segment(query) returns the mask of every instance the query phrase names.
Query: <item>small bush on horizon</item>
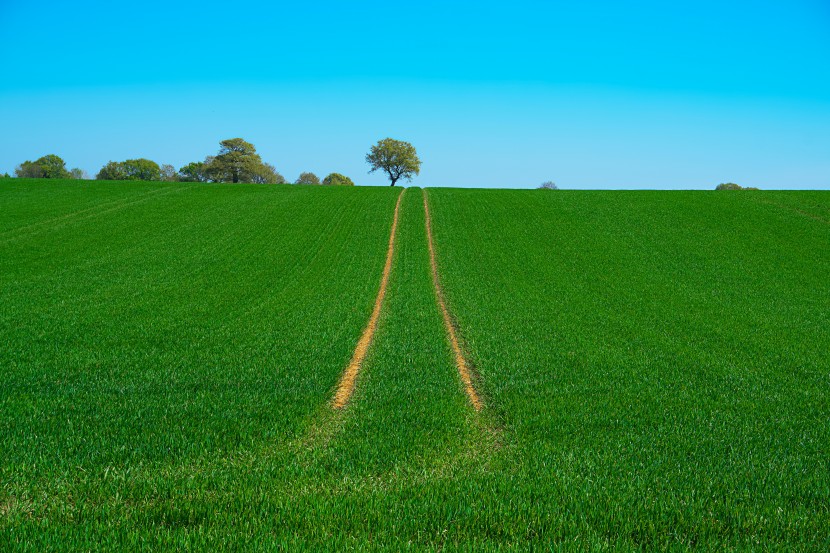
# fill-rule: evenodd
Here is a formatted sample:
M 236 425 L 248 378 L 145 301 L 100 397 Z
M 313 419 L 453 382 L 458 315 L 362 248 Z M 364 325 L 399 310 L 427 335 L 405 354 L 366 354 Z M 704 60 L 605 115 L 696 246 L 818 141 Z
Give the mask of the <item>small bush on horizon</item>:
M 348 177 L 344 175 L 337 173 L 332 173 L 323 179 L 323 185 L 334 186 L 354 186 L 354 182 Z
M 718 185 L 715 190 L 760 190 L 756 187 L 744 187 L 739 185 L 735 183 L 722 183 Z
M 170 164 L 164 164 L 160 166 L 160 176 L 162 181 L 171 182 L 175 182 L 179 180 L 179 176 L 174 166 Z
M 546 181 L 537 187 L 538 189 L 551 190 L 557 190 L 558 186 L 552 181 Z
M 303 172 L 297 179 L 294 184 L 311 185 L 320 185 L 321 183 L 319 178 L 312 172 Z
M 258 184 L 286 184 L 286 179 L 281 174 L 277 172 L 274 166 L 268 163 L 264 162 L 255 167 L 251 171 L 251 182 Z
M 85 170 L 78 168 L 74 168 L 70 170 L 71 178 L 77 180 L 88 180 L 89 176 Z

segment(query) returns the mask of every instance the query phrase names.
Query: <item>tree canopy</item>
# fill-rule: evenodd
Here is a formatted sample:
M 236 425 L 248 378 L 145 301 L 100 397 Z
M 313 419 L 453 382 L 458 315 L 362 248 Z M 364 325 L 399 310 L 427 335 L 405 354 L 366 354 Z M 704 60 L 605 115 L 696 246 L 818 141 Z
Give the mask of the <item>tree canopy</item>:
M 207 156 L 203 162 L 192 162 L 179 169 L 179 180 L 187 182 L 246 183 L 280 184 L 285 182 L 284 177 L 276 171 L 274 166 L 263 162 L 260 156 L 256 152 L 254 145 L 240 138 L 234 138 L 221 141 L 219 153 L 215 156 Z
M 314 173 L 310 172 L 302 172 L 298 178 L 295 182 L 295 184 L 316 185 L 321 184 L 320 180 Z
M 366 156 L 366 160 L 371 166 L 369 173 L 379 170 L 385 171 L 393 187 L 399 179 L 411 180 L 413 176 L 418 175 L 420 170 L 421 162 L 413 145 L 407 142 L 386 138 L 374 145 Z
M 130 180 L 157 181 L 161 180 L 161 169 L 157 163 L 147 159 L 140 158 L 126 160 L 122 162 L 116 162 L 110 161 L 102 168 L 96 176 L 97 180 Z
M 219 154 L 213 160 L 208 170 L 214 182 L 229 182 L 233 183 L 248 182 L 253 182 L 263 163 L 254 146 L 241 138 L 234 138 L 221 141 Z
M 177 171 L 176 171 L 174 166 L 169 164 L 163 164 L 160 168 L 160 174 L 161 180 L 171 182 L 177 181 L 179 180 Z
M 210 182 L 210 177 L 208 173 L 206 163 L 208 166 L 212 158 L 208 158 L 205 162 L 192 162 L 184 166 L 179 169 L 179 180 L 186 182 Z
M 22 178 L 46 178 L 67 179 L 72 178 L 72 175 L 66 168 L 64 160 L 55 154 L 48 154 L 32 162 L 27 160 L 15 169 L 15 176 Z
M 285 184 L 286 182 L 285 178 L 279 173 L 278 173 L 273 165 L 266 163 L 262 163 L 254 168 L 251 174 L 251 182 L 259 184 Z
M 337 173 L 332 173 L 325 177 L 322 184 L 332 186 L 354 186 L 354 182 L 348 177 L 344 175 Z
M 71 178 L 78 180 L 84 180 L 88 179 L 88 174 L 82 169 L 78 168 L 74 168 L 70 170 Z

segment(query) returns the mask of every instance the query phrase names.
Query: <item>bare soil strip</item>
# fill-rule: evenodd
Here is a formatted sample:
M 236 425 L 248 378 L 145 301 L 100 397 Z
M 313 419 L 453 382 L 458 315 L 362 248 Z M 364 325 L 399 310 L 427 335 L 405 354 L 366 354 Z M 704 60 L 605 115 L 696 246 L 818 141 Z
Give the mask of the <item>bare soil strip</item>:
M 399 195 L 394 212 L 386 260 L 382 275 L 381 282 L 372 313 L 366 326 L 358 342 L 350 362 L 342 375 L 332 403 L 333 409 L 341 409 L 346 406 L 354 391 L 357 376 L 364 361 L 374 337 L 377 326 L 391 271 L 394 252 L 396 232 L 401 201 L 406 190 L 404 189 Z
M 472 376 L 473 372 L 472 367 L 461 347 L 456 326 L 450 315 L 439 280 L 437 263 L 436 259 L 431 222 L 426 190 L 422 190 L 425 213 L 426 230 L 427 236 L 431 270 L 437 301 L 442 314 L 449 340 L 453 350 L 456 364 L 461 380 L 469 399 L 476 411 L 480 411 L 483 406 L 482 400 L 474 386 Z

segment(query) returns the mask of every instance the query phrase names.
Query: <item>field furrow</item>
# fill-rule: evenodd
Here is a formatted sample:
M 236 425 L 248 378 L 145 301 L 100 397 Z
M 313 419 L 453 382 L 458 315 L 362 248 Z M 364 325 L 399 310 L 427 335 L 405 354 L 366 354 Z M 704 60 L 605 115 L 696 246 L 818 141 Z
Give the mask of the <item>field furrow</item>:
M 364 330 L 357 344 L 352 357 L 341 378 L 332 403 L 333 408 L 340 409 L 346 406 L 353 393 L 359 371 L 365 359 L 374 337 L 384 300 L 394 258 L 396 233 L 398 222 L 401 201 L 406 190 L 403 190 L 398 197 L 391 224 L 389 243 L 385 262 L 378 291 L 372 313 Z
M 448 310 L 440 280 L 433 238 L 430 213 L 426 190 L 423 190 L 423 198 L 425 217 L 425 223 L 429 252 L 429 260 L 435 294 L 450 344 L 453 350 L 456 366 L 465 391 L 472 405 L 477 411 L 482 409 L 483 402 L 473 382 L 473 370 L 471 364 L 462 348 L 456 325 Z

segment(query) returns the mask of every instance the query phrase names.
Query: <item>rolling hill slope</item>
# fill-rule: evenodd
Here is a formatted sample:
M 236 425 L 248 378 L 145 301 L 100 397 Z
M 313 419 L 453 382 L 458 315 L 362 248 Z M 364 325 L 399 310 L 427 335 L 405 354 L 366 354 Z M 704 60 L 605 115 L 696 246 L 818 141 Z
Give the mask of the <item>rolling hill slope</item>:
M 14 181 L 0 185 L 0 543 L 14 550 L 199 549 L 349 548 L 492 549 L 508 546 L 579 549 L 792 547 L 819 550 L 830 544 L 830 428 L 830 330 L 830 193 L 595 192 L 427 189 L 440 284 L 485 407 L 476 411 L 458 374 L 432 281 L 422 190 L 407 189 L 401 204 L 388 286 L 371 344 L 346 408 L 331 408 L 337 384 L 369 319 L 384 267 L 398 189 L 138 183 Z

